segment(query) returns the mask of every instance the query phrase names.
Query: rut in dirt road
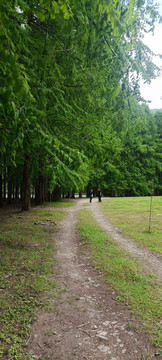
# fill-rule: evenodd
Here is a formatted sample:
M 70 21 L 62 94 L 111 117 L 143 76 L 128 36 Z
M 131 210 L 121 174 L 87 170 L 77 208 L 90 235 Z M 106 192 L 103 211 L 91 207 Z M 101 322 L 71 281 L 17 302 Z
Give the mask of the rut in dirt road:
M 132 240 L 127 237 L 122 236 L 116 228 L 109 222 L 108 218 L 105 218 L 96 199 L 95 198 L 95 202 L 92 203 L 90 209 L 93 216 L 98 224 L 99 225 L 117 242 L 120 247 L 128 252 L 129 252 L 132 257 L 138 258 L 139 261 L 141 261 L 145 270 L 153 273 L 157 275 L 158 281 L 162 281 L 162 262 L 159 255 L 155 255 L 145 248 L 139 247 L 138 246 L 135 241 Z
M 53 304 L 53 310 L 41 313 L 38 320 L 35 324 L 28 345 L 28 349 L 39 359 L 44 360 L 48 359 L 53 360 L 140 360 L 157 358 L 155 355 L 155 349 L 150 343 L 145 334 L 139 334 L 131 329 L 138 327 L 138 321 L 131 319 L 130 313 L 126 306 L 119 304 L 115 301 L 116 294 L 113 290 L 102 278 L 102 274 L 98 274 L 92 268 L 90 262 L 90 255 L 87 250 L 82 244 L 76 228 L 77 224 L 77 212 L 86 201 L 77 202 L 77 207 L 67 209 L 68 214 L 66 218 L 60 222 L 58 230 L 54 237 L 55 245 L 57 252 L 57 282 L 60 286 L 61 290 L 57 299 L 50 299 Z

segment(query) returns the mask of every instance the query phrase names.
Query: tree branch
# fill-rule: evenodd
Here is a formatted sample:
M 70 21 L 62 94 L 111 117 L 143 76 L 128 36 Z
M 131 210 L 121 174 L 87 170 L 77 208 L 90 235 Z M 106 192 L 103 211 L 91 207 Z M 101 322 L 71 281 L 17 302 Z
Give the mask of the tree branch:
M 110 45 L 110 44 L 105 35 L 101 32 L 102 35 L 106 43 L 107 44 L 114 55 L 115 56 L 117 56 L 115 52 Z M 93 19 L 89 16 L 89 18 L 92 22 L 96 29 L 98 30 L 98 27 L 94 21 L 95 20 L 91 20 Z
M 69 85 L 61 83 L 61 85 L 62 85 L 66 87 L 72 87 L 76 88 L 77 87 L 81 87 L 89 85 L 87 82 L 87 84 L 73 85 Z
M 53 56 L 55 53 L 62 52 L 69 52 L 73 50 L 73 48 L 69 49 L 67 49 L 57 50 L 52 52 Z

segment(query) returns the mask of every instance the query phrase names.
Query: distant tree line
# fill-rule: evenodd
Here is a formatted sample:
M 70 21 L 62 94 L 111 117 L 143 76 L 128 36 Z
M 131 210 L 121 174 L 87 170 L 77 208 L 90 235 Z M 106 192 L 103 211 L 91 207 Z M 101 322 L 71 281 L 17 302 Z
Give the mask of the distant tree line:
M 32 197 L 36 204 L 59 199 L 61 195 L 72 194 L 76 191 L 81 192 L 86 187 L 88 193 L 90 188 L 96 189 L 100 186 L 104 195 L 115 196 L 149 195 L 150 191 L 150 181 L 154 181 L 155 194 L 162 195 L 162 112 L 152 114 L 140 97 L 139 86 L 139 78 L 142 77 L 147 83 L 158 74 L 159 70 L 151 61 L 152 52 L 142 42 L 143 31 L 151 31 L 159 17 L 157 7 L 138 0 L 118 1 L 95 0 L 91 3 L 87 0 L 56 0 L 2 0 L 0 4 L 0 200 L 1 207 L 6 199 L 10 204 L 13 199 L 21 199 L 23 210 L 29 210 Z

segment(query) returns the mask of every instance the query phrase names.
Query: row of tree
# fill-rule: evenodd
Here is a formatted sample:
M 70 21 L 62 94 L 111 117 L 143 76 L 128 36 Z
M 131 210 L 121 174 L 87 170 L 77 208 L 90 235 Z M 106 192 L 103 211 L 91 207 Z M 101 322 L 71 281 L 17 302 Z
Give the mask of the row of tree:
M 162 187 L 161 151 L 162 121 L 161 113 L 151 114 L 147 106 L 140 104 L 139 81 L 140 75 L 147 82 L 157 74 L 159 70 L 151 61 L 151 52 L 142 42 L 143 31 L 153 31 L 155 21 L 159 18 L 157 8 L 151 1 L 129 0 L 95 0 L 91 2 L 87 0 L 1 0 L 0 7 L 0 153 L 0 200 L 1 206 L 4 199 L 21 198 L 23 211 L 30 209 L 31 194 L 38 204 L 51 199 L 55 200 L 67 192 L 84 190 L 84 186 L 96 188 L 100 186 L 106 195 L 145 195 L 149 193 L 149 182 L 153 180 L 157 193 L 161 195 Z

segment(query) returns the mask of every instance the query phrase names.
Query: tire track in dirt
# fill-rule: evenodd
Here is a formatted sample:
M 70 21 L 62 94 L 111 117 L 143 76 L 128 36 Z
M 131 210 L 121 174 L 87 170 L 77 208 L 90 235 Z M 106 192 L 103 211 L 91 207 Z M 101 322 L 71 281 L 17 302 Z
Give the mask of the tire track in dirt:
M 155 354 L 156 349 L 151 345 L 146 335 L 133 330 L 138 328 L 139 324 L 135 319 L 132 319 L 129 311 L 125 305 L 118 304 L 115 300 L 116 294 L 114 290 L 103 280 L 102 275 L 93 270 L 90 263 L 90 255 L 87 248 L 82 245 L 77 229 L 77 212 L 87 200 L 77 201 L 77 206 L 72 208 L 67 208 L 67 217 L 59 223 L 57 232 L 54 236 L 54 241 L 57 252 L 57 277 L 54 273 L 54 281 L 57 280 L 61 290 L 56 298 L 49 299 L 52 309 L 49 311 L 42 311 L 32 330 L 27 349 L 38 359 L 44 360 L 48 359 L 53 360 L 140 360 L 157 358 Z
M 127 251 L 131 256 L 136 258 L 141 262 L 142 262 L 144 269 L 150 273 L 153 273 L 157 275 L 157 279 L 158 281 L 162 281 L 162 262 L 159 255 L 155 255 L 145 248 L 139 247 L 138 247 L 137 243 L 133 240 L 120 234 L 117 228 L 115 228 L 103 214 L 100 208 L 100 204 L 99 203 L 98 204 L 96 198 L 95 200 L 91 205 L 90 209 L 93 216 L 95 220 L 98 224 L 100 226 L 111 236 L 111 238 L 115 240 L 121 248 Z

